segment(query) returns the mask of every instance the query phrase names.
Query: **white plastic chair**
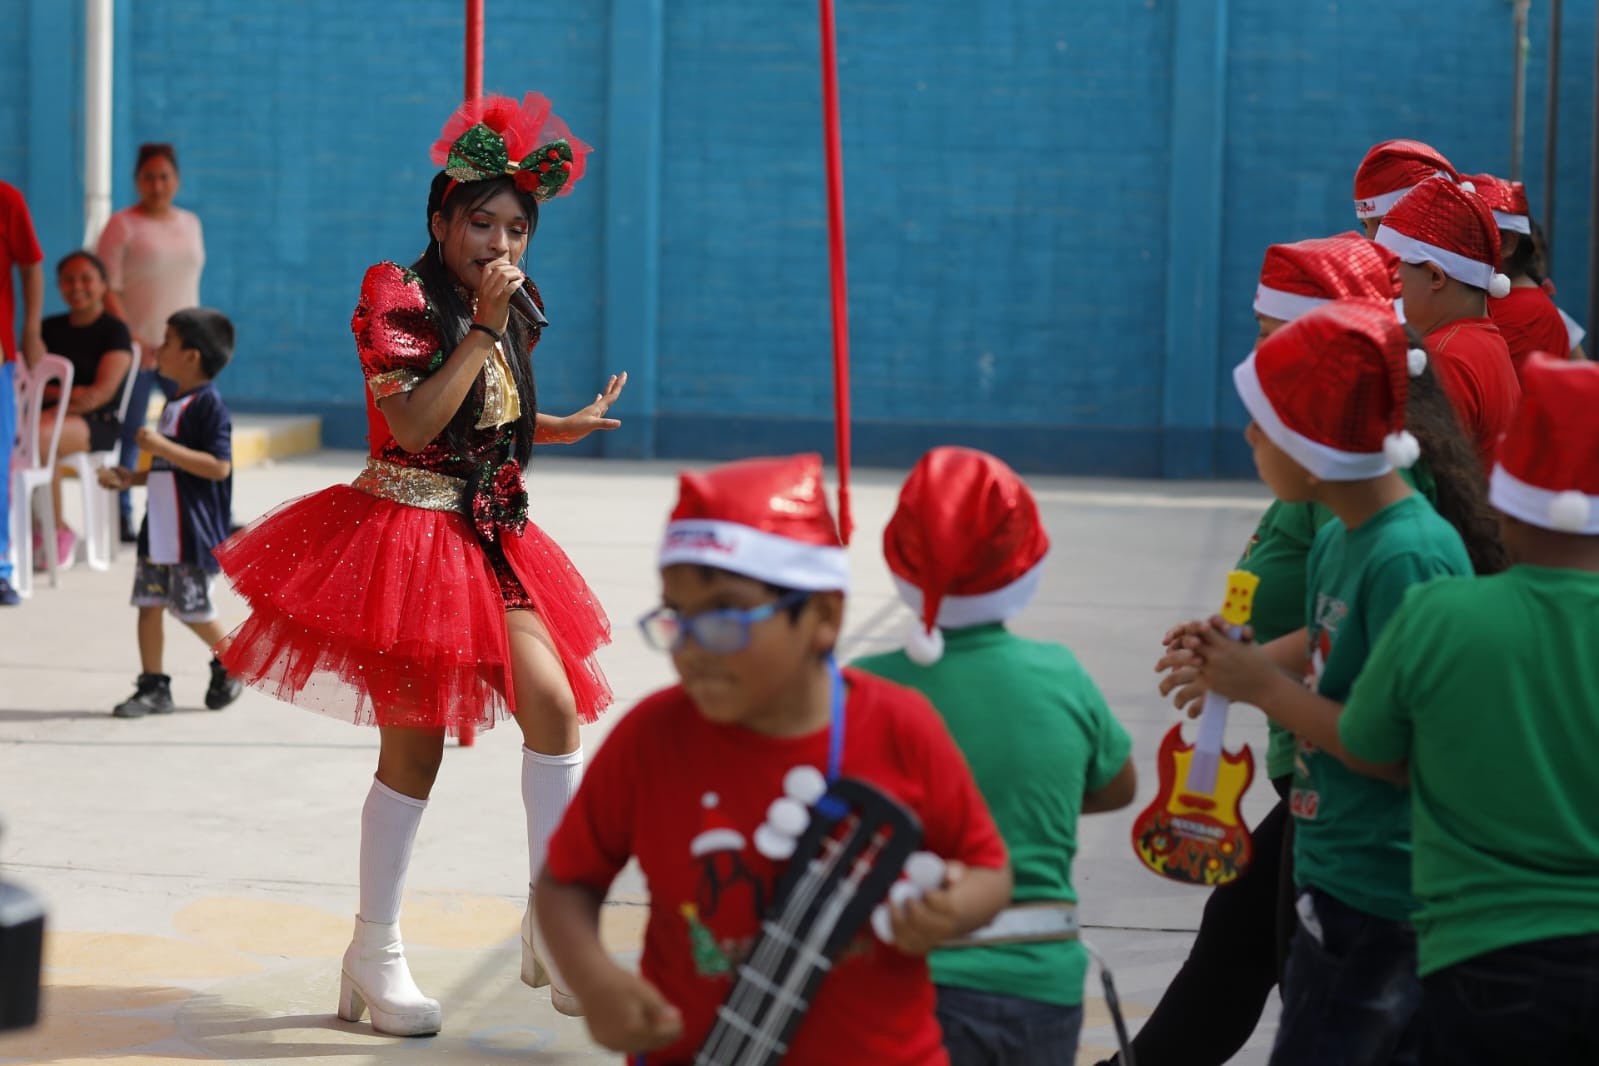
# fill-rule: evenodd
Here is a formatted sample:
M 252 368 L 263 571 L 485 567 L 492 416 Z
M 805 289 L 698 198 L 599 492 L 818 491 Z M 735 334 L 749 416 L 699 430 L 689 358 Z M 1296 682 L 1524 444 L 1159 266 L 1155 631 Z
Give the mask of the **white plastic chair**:
M 22 361 L 17 362 L 19 433 L 12 470 L 11 523 L 11 553 L 16 592 L 25 597 L 31 595 L 33 582 L 32 499 L 38 489 L 45 489 L 42 505 L 45 563 L 51 587 L 57 587 L 59 565 L 56 530 L 58 521 L 49 489 L 54 476 L 59 439 L 66 415 L 67 400 L 75 371 L 69 360 L 57 355 L 45 355 L 33 368 L 25 368 Z M 60 399 L 52 413 L 47 449 L 40 455 L 39 440 L 46 386 L 56 382 Z
M 75 473 L 80 485 L 84 526 L 83 540 L 87 565 L 92 569 L 106 571 L 115 559 L 120 538 L 117 520 L 117 491 L 99 486 L 98 472 L 116 467 L 120 453 L 120 440 L 111 450 L 80 452 L 60 458 L 60 465 L 71 468 Z M 119 407 L 119 425 L 125 426 L 141 355 L 139 343 L 135 341 L 132 346 L 132 362 L 124 382 Z

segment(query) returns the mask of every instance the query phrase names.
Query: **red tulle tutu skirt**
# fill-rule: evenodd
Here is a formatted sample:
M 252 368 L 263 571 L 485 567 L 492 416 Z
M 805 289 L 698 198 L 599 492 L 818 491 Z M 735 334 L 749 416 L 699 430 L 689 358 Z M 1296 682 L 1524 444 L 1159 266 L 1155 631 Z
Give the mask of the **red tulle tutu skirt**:
M 230 674 L 279 699 L 355 723 L 441 729 L 456 735 L 465 727 L 487 729 L 516 710 L 504 601 L 491 561 L 463 514 L 411 507 L 342 484 L 287 502 L 232 537 L 214 552 L 226 576 L 251 608 L 250 617 L 230 634 L 220 657 Z M 583 578 L 556 544 L 530 521 L 521 536 L 501 535 L 503 555 L 540 616 L 564 665 L 581 721 L 594 721 L 613 697 L 593 654 L 611 638 L 607 617 Z

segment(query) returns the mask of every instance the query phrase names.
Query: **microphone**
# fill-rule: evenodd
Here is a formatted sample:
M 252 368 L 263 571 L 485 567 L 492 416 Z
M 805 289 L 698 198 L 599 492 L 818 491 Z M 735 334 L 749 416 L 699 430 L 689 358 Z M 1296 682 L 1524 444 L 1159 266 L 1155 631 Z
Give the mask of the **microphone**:
M 525 277 L 523 284 L 510 295 L 510 306 L 518 312 L 531 327 L 542 328 L 548 324 L 547 319 L 539 309 L 529 293 L 533 282 Z

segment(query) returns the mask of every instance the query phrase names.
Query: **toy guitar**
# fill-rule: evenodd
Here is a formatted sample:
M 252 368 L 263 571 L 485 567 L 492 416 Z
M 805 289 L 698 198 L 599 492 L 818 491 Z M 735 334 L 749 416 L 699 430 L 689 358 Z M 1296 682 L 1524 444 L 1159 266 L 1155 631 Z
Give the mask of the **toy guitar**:
M 911 812 L 877 789 L 853 778 L 837 778 L 829 786 L 814 768 L 800 766 L 785 779 L 786 797 L 776 801 L 766 823 L 757 832 L 757 847 L 767 856 L 789 858 L 748 959 L 741 967 L 711 1031 L 695 1059 L 696 1066 L 768 1066 L 781 1060 L 817 989 L 835 959 L 887 894 L 922 837 L 921 824 Z M 799 826 L 792 808 L 799 803 L 813 807 L 797 841 L 784 837 Z
M 1137 817 L 1132 828 L 1132 843 L 1137 856 L 1151 871 L 1174 880 L 1191 884 L 1220 885 L 1235 879 L 1246 869 L 1252 856 L 1252 842 L 1240 810 L 1241 800 L 1253 777 L 1255 760 L 1247 743 L 1237 753 L 1223 750 L 1229 701 L 1216 693 L 1206 694 L 1194 744 L 1182 741 L 1180 722 L 1164 736 L 1158 753 L 1159 791 L 1152 803 Z M 1227 634 L 1237 640 L 1249 618 L 1259 577 L 1243 570 L 1229 573 L 1227 595 L 1220 613 L 1228 624 Z

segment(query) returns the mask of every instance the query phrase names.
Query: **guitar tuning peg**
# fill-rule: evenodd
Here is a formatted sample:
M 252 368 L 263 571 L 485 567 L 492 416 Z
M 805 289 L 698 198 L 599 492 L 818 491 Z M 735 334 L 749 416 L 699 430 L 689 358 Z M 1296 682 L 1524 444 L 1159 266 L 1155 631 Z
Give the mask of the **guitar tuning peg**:
M 754 833 L 754 843 L 757 851 L 771 861 L 785 861 L 793 855 L 797 845 L 797 837 L 785 834 L 767 823 L 763 823 Z
M 825 776 L 812 765 L 799 765 L 790 769 L 784 777 L 784 793 L 790 798 L 807 807 L 813 806 L 826 791 L 827 785 Z
M 894 943 L 893 937 L 891 912 L 887 904 L 879 904 L 873 910 L 870 923 L 874 933 L 883 943 L 890 945 Z
M 918 887 L 906 880 L 901 880 L 896 882 L 891 886 L 888 898 L 889 906 L 896 908 L 902 906 L 908 901 L 921 898 L 923 893 Z
M 946 864 L 941 857 L 929 851 L 915 851 L 907 859 L 904 869 L 906 877 L 923 892 L 933 890 L 943 886 L 946 874 Z
M 809 808 L 793 798 L 782 797 L 773 801 L 768 810 L 765 824 L 790 837 L 797 838 L 802 835 L 810 824 L 810 815 Z

